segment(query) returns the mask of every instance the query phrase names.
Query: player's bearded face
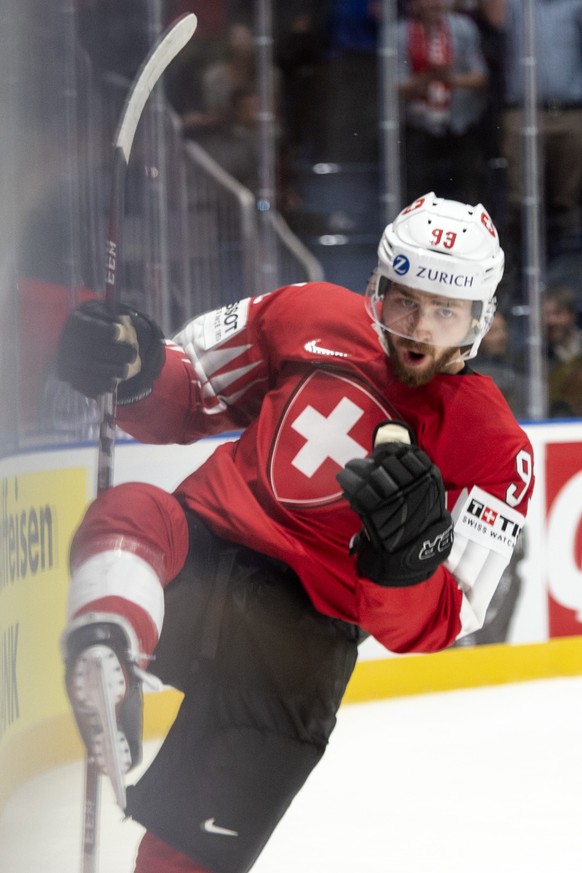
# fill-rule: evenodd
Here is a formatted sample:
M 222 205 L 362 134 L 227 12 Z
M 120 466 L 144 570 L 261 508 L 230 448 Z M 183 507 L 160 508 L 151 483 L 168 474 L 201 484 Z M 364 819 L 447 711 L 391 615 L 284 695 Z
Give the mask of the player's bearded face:
M 384 295 L 381 312 L 385 340 L 398 378 L 407 385 L 416 386 L 428 383 L 437 373 L 444 372 L 452 373 L 461 370 L 463 365 L 459 356 L 459 350 L 468 337 L 472 322 L 471 301 L 450 299 L 443 296 L 422 292 L 393 283 Z
M 395 373 L 399 380 L 410 387 L 417 387 L 429 383 L 436 374 L 443 372 L 452 372 L 456 369 L 455 364 L 459 359 L 459 349 L 444 349 L 395 336 L 386 332 L 385 337 Z

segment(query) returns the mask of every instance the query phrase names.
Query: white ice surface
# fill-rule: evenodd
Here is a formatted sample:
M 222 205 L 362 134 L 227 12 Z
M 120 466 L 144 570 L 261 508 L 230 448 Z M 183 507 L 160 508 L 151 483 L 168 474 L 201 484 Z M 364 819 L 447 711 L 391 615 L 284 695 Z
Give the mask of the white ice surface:
M 520 873 L 582 873 L 582 678 L 543 681 L 390 700 L 344 707 L 326 756 L 292 806 L 252 873 Z M 73 764 L 33 778 L 11 798 L 0 819 L 0 872 L 5 873 L 80 873 L 80 834 L 82 799 L 82 764 Z M 99 873 L 130 873 L 141 830 L 134 822 L 123 822 L 106 781 L 102 780 Z M 156 746 L 148 743 L 147 755 L 153 754 Z

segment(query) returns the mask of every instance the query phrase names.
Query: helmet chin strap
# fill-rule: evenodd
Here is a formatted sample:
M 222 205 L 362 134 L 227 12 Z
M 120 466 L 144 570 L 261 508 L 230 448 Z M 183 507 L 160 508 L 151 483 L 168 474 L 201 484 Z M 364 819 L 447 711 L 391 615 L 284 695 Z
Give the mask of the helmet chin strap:
M 445 366 L 449 367 L 455 364 L 462 363 L 464 364 L 468 359 L 469 351 L 463 352 L 462 349 L 459 349 L 459 356 L 448 362 Z

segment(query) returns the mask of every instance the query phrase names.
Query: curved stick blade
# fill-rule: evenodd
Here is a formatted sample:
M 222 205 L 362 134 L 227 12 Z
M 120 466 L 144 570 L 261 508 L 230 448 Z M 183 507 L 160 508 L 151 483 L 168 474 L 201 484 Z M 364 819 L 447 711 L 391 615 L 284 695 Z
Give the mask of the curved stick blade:
M 127 99 L 114 145 L 122 150 L 126 163 L 129 159 L 135 133 L 147 98 L 167 67 L 188 42 L 196 30 L 197 24 L 197 17 L 192 13 L 188 13 L 177 20 L 162 36 L 150 52 L 135 80 Z

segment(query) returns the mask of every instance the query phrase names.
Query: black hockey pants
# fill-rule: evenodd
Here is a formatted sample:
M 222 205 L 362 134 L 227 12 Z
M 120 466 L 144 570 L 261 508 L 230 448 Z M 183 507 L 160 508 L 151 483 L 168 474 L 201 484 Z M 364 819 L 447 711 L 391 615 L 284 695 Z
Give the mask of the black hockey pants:
M 166 619 L 151 671 L 186 694 L 176 719 L 154 762 L 135 787 L 128 789 L 128 814 L 170 845 L 215 873 L 244 873 L 251 868 L 287 808 L 323 754 L 336 720 L 336 714 L 356 661 L 360 633 L 354 626 L 323 616 L 313 608 L 296 575 L 287 566 L 215 537 L 193 513 L 189 513 L 190 551 L 185 567 L 166 589 Z

